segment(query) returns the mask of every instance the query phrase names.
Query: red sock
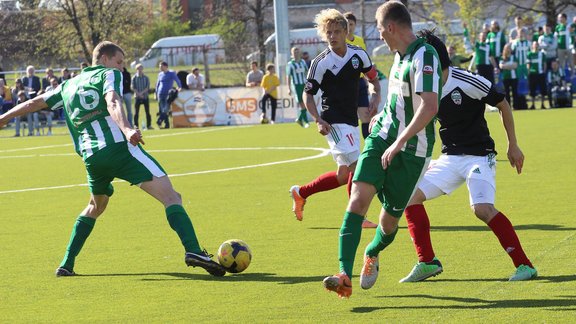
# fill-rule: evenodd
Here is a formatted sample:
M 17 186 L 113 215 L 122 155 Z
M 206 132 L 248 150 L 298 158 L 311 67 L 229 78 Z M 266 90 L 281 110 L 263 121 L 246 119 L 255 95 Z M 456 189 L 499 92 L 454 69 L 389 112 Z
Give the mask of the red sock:
M 534 266 L 532 264 L 525 254 L 523 250 L 517 235 L 509 219 L 503 214 L 499 212 L 488 224 L 488 225 L 497 237 L 501 245 L 508 254 L 516 267 L 523 264 L 532 267 Z
M 408 228 L 420 262 L 431 262 L 435 256 L 432 246 L 430 235 L 430 225 L 428 216 L 423 204 L 409 206 L 405 210 L 405 214 L 408 226 Z
M 350 198 L 351 194 L 352 185 L 353 181 L 352 182 L 353 176 L 354 175 L 351 171 L 349 174 L 347 185 L 347 190 L 349 198 Z
M 321 175 L 311 182 L 307 184 L 300 187 L 299 192 L 300 196 L 305 199 L 311 195 L 319 192 L 331 190 L 339 187 L 340 185 L 337 178 L 336 172 L 332 171 Z

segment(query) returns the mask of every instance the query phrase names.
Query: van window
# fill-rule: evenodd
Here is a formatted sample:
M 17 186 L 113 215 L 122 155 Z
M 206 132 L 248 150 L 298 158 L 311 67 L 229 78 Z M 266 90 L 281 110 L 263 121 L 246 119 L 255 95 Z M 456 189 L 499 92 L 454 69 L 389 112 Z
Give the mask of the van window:
M 159 48 L 152 48 L 145 54 L 144 58 L 147 59 L 151 59 L 155 58 L 160 57 L 161 53 L 161 49 Z

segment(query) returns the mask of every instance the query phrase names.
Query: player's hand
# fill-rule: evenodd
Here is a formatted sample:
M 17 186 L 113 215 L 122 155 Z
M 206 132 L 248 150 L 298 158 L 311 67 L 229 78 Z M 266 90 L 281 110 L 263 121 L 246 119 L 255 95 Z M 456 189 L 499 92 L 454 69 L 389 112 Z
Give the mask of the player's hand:
M 318 118 L 316 121 L 317 126 L 318 130 L 319 133 L 325 136 L 326 135 L 328 135 L 331 129 L 331 128 L 330 124 L 325 121 L 321 118 Z
M 387 169 L 388 167 L 391 163 L 394 157 L 400 152 L 403 145 L 402 145 L 397 141 L 395 141 L 384 153 L 382 156 L 381 160 L 383 168 L 383 169 Z
M 127 132 L 126 136 L 127 140 L 134 146 L 138 145 L 140 143 L 145 144 L 142 137 L 141 131 L 138 129 L 131 129 Z
M 375 93 L 373 93 L 371 97 L 368 109 L 368 112 L 370 116 L 374 116 L 377 113 L 379 104 L 381 99 L 379 95 Z
M 524 156 L 522 152 L 518 146 L 516 145 L 509 145 L 507 153 L 507 156 L 511 165 L 511 166 L 516 168 L 518 174 L 521 174 L 523 166 L 524 160 Z

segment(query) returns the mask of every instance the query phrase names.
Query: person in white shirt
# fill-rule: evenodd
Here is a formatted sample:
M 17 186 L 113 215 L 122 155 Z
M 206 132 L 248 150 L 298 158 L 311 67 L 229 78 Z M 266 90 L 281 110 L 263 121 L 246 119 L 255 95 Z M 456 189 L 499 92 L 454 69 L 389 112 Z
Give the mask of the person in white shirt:
M 198 90 L 203 91 L 205 88 L 205 79 L 203 75 L 199 73 L 199 68 L 195 67 L 192 69 L 192 73 L 188 74 L 186 80 L 187 85 L 190 90 Z

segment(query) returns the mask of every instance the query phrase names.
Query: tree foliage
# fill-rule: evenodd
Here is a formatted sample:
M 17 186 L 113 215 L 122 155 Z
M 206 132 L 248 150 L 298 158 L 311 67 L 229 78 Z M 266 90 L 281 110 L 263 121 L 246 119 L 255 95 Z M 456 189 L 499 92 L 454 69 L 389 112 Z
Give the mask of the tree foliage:
M 522 12 L 540 14 L 546 16 L 546 24 L 556 25 L 557 15 L 564 12 L 567 8 L 572 7 L 572 8 L 576 7 L 576 0 L 537 0 L 532 3 L 524 1 L 502 0 L 502 1 L 518 11 Z

